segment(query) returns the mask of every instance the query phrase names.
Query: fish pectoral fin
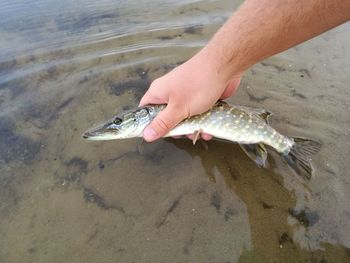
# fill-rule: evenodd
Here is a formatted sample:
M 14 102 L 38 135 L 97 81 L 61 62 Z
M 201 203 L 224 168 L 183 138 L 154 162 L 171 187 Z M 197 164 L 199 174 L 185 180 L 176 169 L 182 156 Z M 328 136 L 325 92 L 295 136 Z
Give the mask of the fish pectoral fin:
M 264 145 L 265 144 L 259 143 L 261 144 L 239 144 L 242 149 L 248 156 L 250 158 L 260 167 L 266 167 L 267 153 L 266 149 Z
M 193 141 L 193 145 L 195 145 L 196 141 L 200 138 L 200 133 L 202 132 L 201 128 L 200 130 L 196 130 L 194 133 Z

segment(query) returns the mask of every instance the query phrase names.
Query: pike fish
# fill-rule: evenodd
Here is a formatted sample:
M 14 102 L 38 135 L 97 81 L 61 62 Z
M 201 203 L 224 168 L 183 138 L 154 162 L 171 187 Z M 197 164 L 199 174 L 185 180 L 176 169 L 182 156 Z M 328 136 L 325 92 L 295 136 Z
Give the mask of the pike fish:
M 292 169 L 299 175 L 308 180 L 311 179 L 313 169 L 311 163 L 311 156 L 319 151 L 321 146 L 319 142 L 308 139 L 296 137 L 289 137 L 282 134 L 269 125 L 268 118 L 272 113 L 262 109 L 255 109 L 243 106 L 231 105 L 223 101 L 219 101 L 209 110 L 199 115 L 193 116 L 184 120 L 168 133 L 165 137 L 191 134 L 195 134 L 193 141 L 194 145 L 201 132 L 210 134 L 217 138 L 227 140 L 233 142 L 238 143 L 247 155 L 252 159 L 261 167 L 265 167 L 266 163 L 267 155 L 266 145 L 277 151 Z M 167 105 L 150 105 L 126 112 L 114 117 L 110 120 L 99 126 L 91 129 L 85 132 L 82 137 L 88 140 L 109 140 L 142 137 L 144 128 L 156 117 L 158 113 L 164 109 Z

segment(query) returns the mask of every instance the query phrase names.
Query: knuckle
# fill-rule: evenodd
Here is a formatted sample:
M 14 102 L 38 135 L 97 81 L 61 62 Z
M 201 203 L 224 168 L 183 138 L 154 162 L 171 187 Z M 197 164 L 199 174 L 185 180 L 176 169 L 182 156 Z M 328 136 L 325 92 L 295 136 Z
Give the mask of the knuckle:
M 161 118 L 159 117 L 155 119 L 154 122 L 155 124 L 161 132 L 164 132 L 170 129 L 170 125 L 164 120 Z
M 159 86 L 161 82 L 161 80 L 162 79 L 158 78 L 154 80 L 153 80 L 150 86 L 150 90 L 151 89 L 155 88 Z
M 187 118 L 191 116 L 191 112 L 189 106 L 185 104 L 182 102 L 176 102 L 178 103 L 173 103 L 172 107 L 176 110 L 177 114 L 179 117 L 179 118 L 183 119 Z
M 192 116 L 190 107 L 186 106 L 182 107 L 182 111 L 181 111 L 183 119 L 184 118 L 188 118 Z

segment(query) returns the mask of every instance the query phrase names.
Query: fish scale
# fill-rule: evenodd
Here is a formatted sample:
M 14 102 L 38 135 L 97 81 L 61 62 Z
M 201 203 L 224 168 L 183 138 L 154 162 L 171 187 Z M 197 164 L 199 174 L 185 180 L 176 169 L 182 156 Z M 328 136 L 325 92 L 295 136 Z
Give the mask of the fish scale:
M 302 176 L 306 179 L 310 179 L 312 174 L 312 169 L 310 156 L 318 152 L 321 146 L 321 143 L 308 139 L 293 137 L 289 137 L 282 134 L 269 125 L 267 120 L 271 113 L 261 109 L 254 109 L 243 106 L 231 105 L 219 100 L 209 111 L 193 116 L 182 121 L 164 137 L 175 136 L 190 134 L 195 134 L 193 142 L 195 143 L 200 133 L 208 133 L 218 138 L 238 143 L 249 157 L 255 161 L 260 166 L 265 166 L 267 158 L 266 144 L 282 155 L 283 158 L 287 163 L 297 174 Z M 167 105 L 148 105 L 143 107 L 124 113 L 97 127 L 90 129 L 83 134 L 83 138 L 89 140 L 106 140 L 123 139 L 137 137 L 142 137 L 145 128 Z
M 263 143 L 272 147 L 280 153 L 287 153 L 293 145 L 293 141 L 289 138 L 281 134 L 266 123 L 266 120 L 259 116 L 259 112 L 265 113 L 265 111 L 260 111 L 227 104 L 217 104 L 209 111 L 200 115 L 186 119 L 166 135 L 169 136 L 175 136 L 194 133 L 194 132 L 199 131 L 210 134 L 218 138 L 245 144 L 250 144 Z M 246 112 L 250 109 L 251 113 Z

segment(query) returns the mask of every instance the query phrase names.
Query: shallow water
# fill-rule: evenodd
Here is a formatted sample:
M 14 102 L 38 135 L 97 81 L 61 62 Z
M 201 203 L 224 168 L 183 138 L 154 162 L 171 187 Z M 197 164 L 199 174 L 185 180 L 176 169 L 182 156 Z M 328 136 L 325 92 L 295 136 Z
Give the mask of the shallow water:
M 306 184 L 297 179 L 276 154 L 269 157 L 269 169 L 260 169 L 234 144 L 210 141 L 207 146 L 200 143 L 194 146 L 189 140 L 166 139 L 150 144 L 141 144 L 137 139 L 121 141 L 89 143 L 81 140 L 81 133 L 94 124 L 110 117 L 115 113 L 135 106 L 151 81 L 187 59 L 206 43 L 215 31 L 237 7 L 241 1 L 85 1 L 1 0 L 0 6 L 0 262 L 350 262 L 350 166 L 349 162 L 350 106 L 350 24 L 346 24 L 301 45 L 258 64 L 246 73 L 238 93 L 229 102 L 267 109 L 273 112 L 272 125 L 285 134 L 315 138 L 323 142 L 322 150 L 313 160 L 316 170 L 314 178 Z

